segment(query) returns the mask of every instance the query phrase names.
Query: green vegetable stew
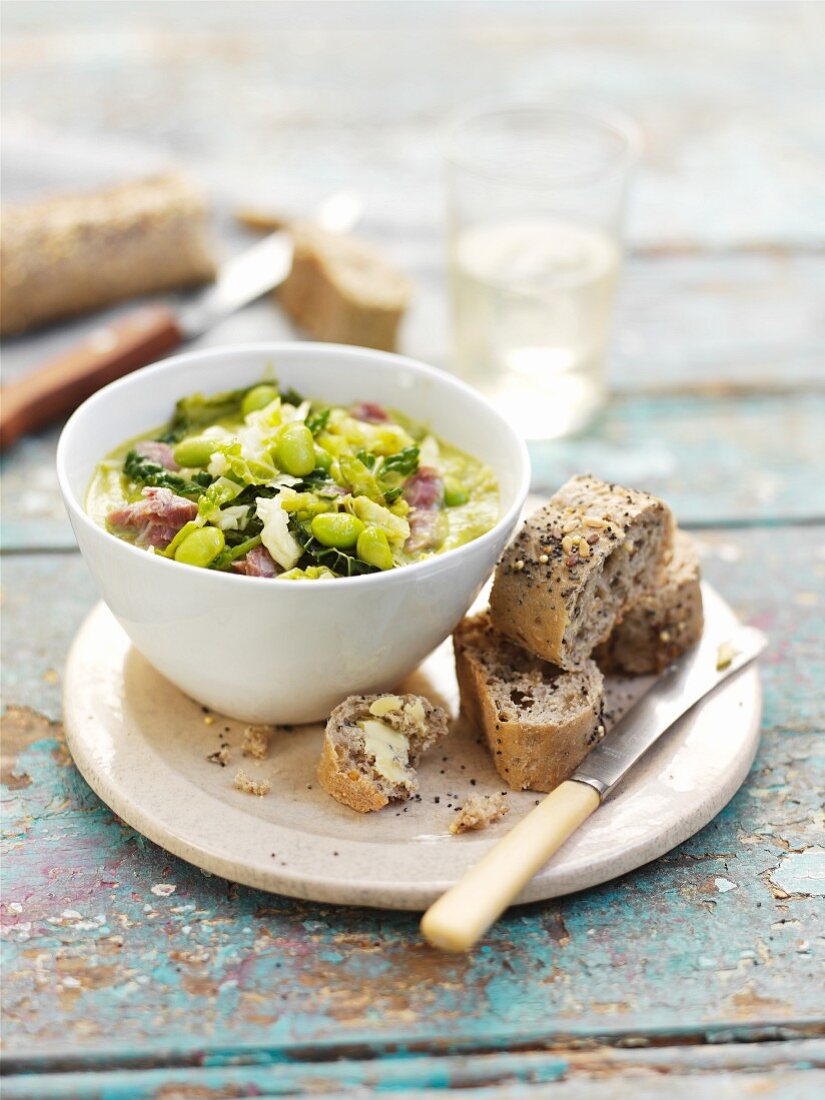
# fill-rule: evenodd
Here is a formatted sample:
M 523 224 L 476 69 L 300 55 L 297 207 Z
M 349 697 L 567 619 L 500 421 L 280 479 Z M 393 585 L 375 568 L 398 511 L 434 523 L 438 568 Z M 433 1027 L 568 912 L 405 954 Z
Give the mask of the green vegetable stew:
M 196 394 L 180 400 L 168 425 L 120 447 L 98 465 L 87 495 L 87 513 L 117 537 L 186 565 L 285 580 L 345 577 L 397 568 L 462 545 L 492 528 L 499 518 L 498 486 L 492 472 L 477 460 L 436 438 L 423 426 L 369 401 L 344 408 L 306 399 L 269 381 L 244 389 L 207 396 Z

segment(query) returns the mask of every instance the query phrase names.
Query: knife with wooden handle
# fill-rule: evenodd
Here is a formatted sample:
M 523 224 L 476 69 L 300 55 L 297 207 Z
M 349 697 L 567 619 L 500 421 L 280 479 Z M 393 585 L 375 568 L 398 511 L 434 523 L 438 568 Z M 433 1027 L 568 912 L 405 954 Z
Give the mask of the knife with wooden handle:
M 183 341 L 184 335 L 177 316 L 169 307 L 159 303 L 144 307 L 95 330 L 86 338 L 42 367 L 3 386 L 0 396 L 0 446 L 3 450 L 25 435 L 70 412 L 86 398 L 103 386 L 171 351 Z
M 768 643 L 764 634 L 755 628 L 742 627 L 721 643 L 706 638 L 698 647 L 675 662 L 613 728 L 569 780 L 557 787 L 498 843 L 424 914 L 420 928 L 426 940 L 436 947 L 455 952 L 469 950 L 506 909 L 535 874 L 600 805 L 605 798 L 652 745 L 692 706 L 732 675 L 759 656 Z
M 99 388 L 169 353 L 181 343 L 203 334 L 225 317 L 278 286 L 288 275 L 292 260 L 292 240 L 287 230 L 274 232 L 222 267 L 215 282 L 176 312 L 162 303 L 147 305 L 93 331 L 88 337 L 45 365 L 3 386 L 0 392 L 0 450 L 10 446 L 23 435 L 36 430 L 69 413 Z M 314 220 L 330 232 L 345 232 L 358 221 L 363 207 L 359 198 L 348 192 L 337 192 L 321 202 Z

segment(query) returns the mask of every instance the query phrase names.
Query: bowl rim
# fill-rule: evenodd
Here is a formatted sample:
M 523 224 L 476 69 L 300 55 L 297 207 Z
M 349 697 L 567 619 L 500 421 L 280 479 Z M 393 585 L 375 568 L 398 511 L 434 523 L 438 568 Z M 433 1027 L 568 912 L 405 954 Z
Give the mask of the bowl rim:
M 345 592 L 366 584 L 393 586 L 431 571 L 439 571 L 445 561 L 458 561 L 461 556 L 495 542 L 503 529 L 512 528 L 517 520 L 530 489 L 531 467 L 528 449 L 525 441 L 485 397 L 454 375 L 407 356 L 358 346 L 314 341 L 259 341 L 190 351 L 164 359 L 133 372 L 104 386 L 80 404 L 63 426 L 58 441 L 56 456 L 56 473 L 63 501 L 73 523 L 79 523 L 95 537 L 100 535 L 112 540 L 114 554 L 123 551 L 154 561 L 158 567 L 180 570 L 180 564 L 157 554 L 152 554 L 108 532 L 93 521 L 77 498 L 70 483 L 67 465 L 72 435 L 79 420 L 118 390 L 138 386 L 158 375 L 173 372 L 181 366 L 195 361 L 214 360 L 230 354 L 244 353 L 274 356 L 283 353 L 338 355 L 344 358 L 367 358 L 373 361 L 400 365 L 487 408 L 514 443 L 521 467 L 518 485 L 511 505 L 490 530 L 460 546 L 418 562 L 395 569 L 352 577 L 320 578 L 312 581 L 312 591 L 341 588 L 341 580 L 346 581 Z M 212 584 L 250 584 L 271 586 L 271 578 L 199 569 L 197 575 Z M 285 588 L 281 585 L 274 590 L 281 591 Z

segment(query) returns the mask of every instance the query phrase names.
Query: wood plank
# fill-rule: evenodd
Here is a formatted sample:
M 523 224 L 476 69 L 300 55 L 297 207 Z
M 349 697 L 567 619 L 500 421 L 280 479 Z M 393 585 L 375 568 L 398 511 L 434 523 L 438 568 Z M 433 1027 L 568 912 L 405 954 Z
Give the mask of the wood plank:
M 631 256 L 624 269 L 607 366 L 608 381 L 621 394 L 656 391 L 778 390 L 825 387 L 825 257 L 780 253 L 767 255 L 725 254 Z M 411 227 L 399 232 L 379 226 L 368 215 L 363 232 L 415 281 L 415 295 L 402 329 L 399 351 L 439 366 L 448 366 L 451 354 L 450 304 L 445 281 L 445 244 L 437 224 L 417 232 Z M 3 375 L 10 379 L 62 353 L 107 320 L 120 317 L 137 303 L 133 303 L 3 342 Z M 269 298 L 230 318 L 190 347 L 301 338 L 300 334 Z M 220 226 L 224 254 L 242 251 L 253 238 L 234 232 L 225 221 Z
M 77 555 L 9 556 L 4 561 L 4 633 L 21 642 L 6 652 L 4 742 L 9 753 L 4 771 L 6 1048 L 29 1065 L 112 1061 L 111 1022 L 116 1016 L 120 1058 L 191 1059 L 197 1050 L 221 1057 L 354 1056 L 402 1047 L 436 1054 L 607 1038 L 611 1043 L 663 1043 L 801 1037 L 824 1029 L 817 974 L 822 886 L 811 870 L 823 849 L 819 805 L 823 785 L 822 604 L 825 597 L 825 527 L 702 532 L 704 571 L 746 619 L 768 630 L 773 644 L 763 664 L 765 695 L 763 743 L 749 779 L 727 808 L 705 829 L 667 856 L 620 880 L 566 899 L 523 907 L 508 914 L 471 958 L 443 957 L 418 940 L 415 916 L 318 905 L 262 894 L 204 874 L 163 852 L 117 820 L 85 786 L 66 755 L 59 724 L 58 667 L 91 596 L 91 585 Z M 176 887 L 171 896 L 158 897 L 157 884 Z
M 798 393 L 780 396 L 680 397 L 619 398 L 611 405 L 602 423 L 592 432 L 570 440 L 531 446 L 534 485 L 552 490 L 572 474 L 586 470 L 619 483 L 642 486 L 666 499 L 684 525 L 802 521 L 825 516 L 825 491 L 819 471 L 825 458 L 821 427 L 825 413 L 825 393 Z
M 39 1100 L 91 1100 L 105 1094 L 107 1100 L 137 1100 L 164 1094 L 185 1095 L 346 1096 L 357 1090 L 359 1096 L 443 1097 L 444 1089 L 461 1090 L 462 1098 L 531 1098 L 548 1095 L 546 1085 L 553 1084 L 553 1096 L 584 1098 L 661 1098 L 662 1075 L 667 1075 L 668 1095 L 710 1097 L 774 1096 L 797 1100 L 818 1096 L 825 1080 L 821 1066 L 825 1055 L 820 1041 L 788 1042 L 744 1046 L 666 1048 L 630 1052 L 601 1047 L 585 1054 L 565 1049 L 551 1053 L 487 1054 L 433 1058 L 425 1056 L 391 1056 L 376 1060 L 288 1064 L 139 1069 L 9 1076 L 4 1091 L 7 1100 L 22 1100 L 36 1094 Z

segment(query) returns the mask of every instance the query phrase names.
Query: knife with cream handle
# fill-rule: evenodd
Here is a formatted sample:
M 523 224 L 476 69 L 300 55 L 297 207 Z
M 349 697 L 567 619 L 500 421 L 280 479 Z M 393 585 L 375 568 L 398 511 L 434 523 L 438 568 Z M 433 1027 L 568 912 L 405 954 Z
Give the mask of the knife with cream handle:
M 0 410 L 0 449 L 5 449 L 23 435 L 73 411 L 85 399 L 106 384 L 165 355 L 185 341 L 200 336 L 224 318 L 281 284 L 291 269 L 293 246 L 291 236 L 285 229 L 274 232 L 222 266 L 215 282 L 177 309 L 160 302 L 147 304 L 93 330 L 85 339 L 45 365 L 3 386 Z M 329 195 L 317 208 L 313 220 L 329 232 L 343 233 L 354 227 L 364 210 L 360 199 L 351 192 L 343 191 Z
M 572 776 L 549 794 L 423 915 L 421 933 L 432 945 L 447 951 L 465 951 L 473 946 L 517 896 L 534 875 L 596 809 L 646 751 L 690 708 L 725 680 L 760 655 L 768 643 L 764 634 L 755 628 L 741 627 L 726 639 L 706 640 L 671 666 L 603 739 Z

